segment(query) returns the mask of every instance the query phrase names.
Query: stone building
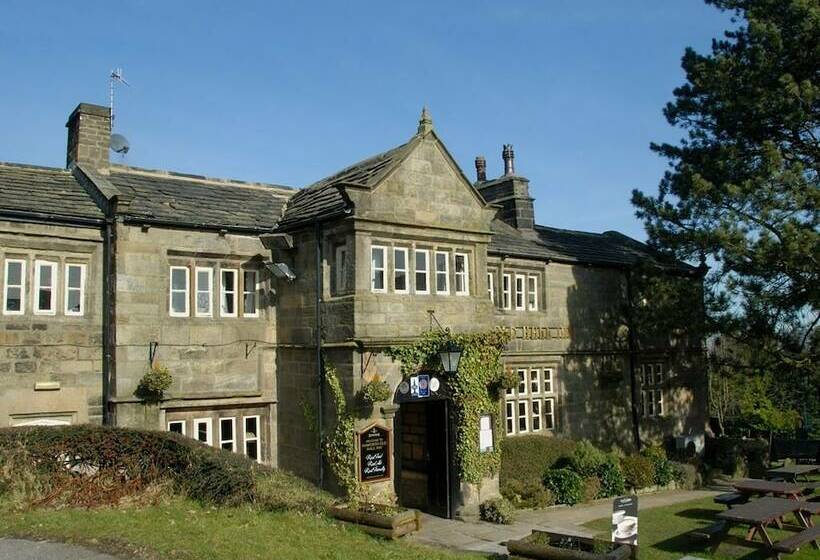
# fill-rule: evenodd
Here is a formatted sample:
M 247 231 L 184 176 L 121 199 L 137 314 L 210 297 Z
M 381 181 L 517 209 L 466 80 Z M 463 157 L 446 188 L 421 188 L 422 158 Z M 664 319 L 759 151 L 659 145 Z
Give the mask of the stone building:
M 328 479 L 319 444 L 322 430 L 330 421 L 320 357 L 335 367 L 349 399 L 374 377 L 386 380 L 395 395 L 358 420 L 359 431 L 380 427 L 388 439 L 387 476 L 371 488 L 407 503 L 449 517 L 498 492 L 493 476 L 478 485 L 463 484 L 452 470 L 452 428 L 445 391 L 415 392 L 384 350 L 416 339 L 435 322 L 458 332 L 507 329 L 512 337 L 502 359 L 518 382 L 498 403 L 501 434 L 482 424 L 482 445 L 497 446 L 500 439 L 528 433 L 590 439 L 606 447 L 633 448 L 637 442 L 704 434 L 707 407 L 700 341 L 688 334 L 642 336 L 625 326 L 622 315 L 634 269 L 647 264 L 668 275 L 700 281 L 700 269 L 665 259 L 645 245 L 616 232 L 597 234 L 537 226 L 527 179 L 515 173 L 513 147 L 503 147 L 504 175 L 488 181 L 484 158 L 476 158 L 476 181 L 467 178 L 438 136 L 425 110 L 416 133 L 405 143 L 302 189 L 218 179 L 113 165 L 108 158 L 109 109 L 81 103 L 69 119 L 68 162 L 65 171 L 0 163 L 0 213 L 4 306 L 0 425 L 34 422 L 97 422 L 175 431 L 324 482 Z M 158 402 L 146 402 L 137 387 L 146 370 L 163 367 L 171 372 L 174 382 Z

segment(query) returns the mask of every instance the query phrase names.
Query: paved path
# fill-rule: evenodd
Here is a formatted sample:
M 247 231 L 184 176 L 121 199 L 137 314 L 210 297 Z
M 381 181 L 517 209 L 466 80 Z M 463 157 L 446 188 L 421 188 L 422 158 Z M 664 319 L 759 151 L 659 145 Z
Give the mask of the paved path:
M 7 538 L 0 538 L 0 560 L 118 560 L 116 557 L 96 552 L 79 546 L 45 541 L 35 541 Z
M 480 521 L 468 522 L 444 519 L 425 514 L 422 515 L 422 529 L 407 538 L 411 540 L 436 547 L 446 547 L 491 554 L 506 554 L 504 543 L 508 540 L 520 538 L 530 534 L 532 529 L 538 529 L 582 536 L 595 536 L 583 524 L 601 518 L 610 517 L 612 510 L 612 500 L 601 500 L 591 504 L 572 507 L 559 507 L 537 510 L 517 511 L 514 523 L 509 525 L 498 525 Z M 715 491 L 671 491 L 639 496 L 639 510 L 676 504 L 716 495 Z

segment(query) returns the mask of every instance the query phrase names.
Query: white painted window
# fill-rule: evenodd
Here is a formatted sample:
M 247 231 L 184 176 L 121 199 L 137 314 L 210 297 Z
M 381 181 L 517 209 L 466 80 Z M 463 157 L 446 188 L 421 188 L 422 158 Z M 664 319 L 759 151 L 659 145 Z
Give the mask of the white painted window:
M 538 295 L 537 297 L 538 280 L 537 276 L 533 275 L 529 275 L 527 278 L 527 306 L 528 310 L 533 311 L 538 310 Z
M 662 389 L 657 389 L 654 391 L 655 407 L 655 414 L 658 416 L 664 416 L 664 410 L 663 393 Z
M 481 452 L 488 452 L 493 450 L 493 438 L 492 415 L 483 415 L 480 417 L 479 428 L 479 443 Z
M 529 401 L 525 400 L 518 400 L 517 403 L 518 412 L 518 416 L 517 433 L 525 433 L 529 431 L 529 420 L 528 409 Z
M 189 271 L 188 267 L 171 266 L 170 272 L 169 315 L 175 317 L 187 317 L 189 314 Z
M 511 309 L 511 274 L 504 274 L 502 278 L 502 305 L 503 309 L 507 310 Z
M 57 279 L 57 263 L 48 261 L 36 260 L 35 265 L 34 314 L 56 315 Z
M 5 272 L 4 276 L 5 280 L 3 315 L 23 315 L 25 306 L 26 271 L 26 261 L 17 259 L 7 259 L 5 262 Z
M 518 385 L 517 394 L 520 396 L 527 395 L 527 369 L 518 369 L 517 372 Z
M 662 363 L 658 363 L 654 365 L 654 370 L 655 374 L 654 379 L 655 384 L 661 384 L 664 379 L 664 368 Z
M 221 449 L 236 451 L 236 422 L 235 418 L 232 417 L 228 418 L 219 418 L 219 445 Z
M 195 282 L 196 302 L 195 315 L 199 317 L 211 317 L 213 314 L 213 269 L 208 267 L 196 267 L 195 272 Z
M 64 272 L 65 280 L 65 296 L 64 313 L 69 316 L 82 316 L 84 313 L 84 295 L 86 276 L 86 264 L 66 263 Z
M 195 439 L 208 445 L 212 445 L 212 418 L 202 418 L 193 420 L 194 434 L 194 439 Z
M 259 317 L 258 300 L 258 271 L 254 270 L 243 270 L 243 317 Z
M 408 249 L 396 247 L 393 252 L 394 258 L 394 272 L 393 276 L 394 280 L 394 292 L 399 293 L 409 293 L 408 276 Z
M 169 421 L 167 424 L 167 430 L 170 432 L 177 433 L 182 435 L 186 434 L 186 421 Z
M 415 275 L 415 293 L 420 294 L 429 294 L 429 251 L 425 250 L 415 250 L 414 253 Z
M 469 295 L 469 260 L 467 254 L 455 253 L 454 257 L 455 277 L 455 291 L 456 295 Z
M 385 276 L 386 260 L 386 251 L 385 247 L 377 246 L 371 246 L 371 290 L 374 292 L 386 292 Z
M 245 455 L 254 460 L 261 461 L 260 434 L 260 416 L 248 416 L 243 418 L 243 433 L 244 449 Z
M 347 261 L 347 246 L 343 244 L 335 247 L 335 272 L 334 276 L 335 280 L 335 291 L 338 292 L 346 291 Z
M 542 401 L 539 399 L 534 399 L 531 403 L 531 430 L 534 432 L 541 431 L 541 413 L 542 415 L 541 405 Z
M 220 306 L 220 314 L 224 317 L 237 317 L 237 299 L 238 277 L 238 270 L 234 269 L 220 269 L 220 276 L 221 295 Z
M 544 393 L 549 394 L 553 392 L 553 370 L 549 368 L 544 368 L 543 372 L 544 388 Z
M 531 394 L 536 395 L 540 394 L 541 390 L 541 373 L 539 369 L 529 369 L 530 390 Z
M 495 291 L 494 282 L 495 274 L 492 272 L 487 272 L 487 288 L 489 300 L 494 304 L 495 302 Z
M 509 400 L 505 402 L 506 416 L 506 432 L 509 436 L 515 433 L 515 401 Z
M 436 294 L 450 294 L 449 279 L 449 253 L 436 251 L 435 256 L 436 284 Z
M 663 383 L 665 376 L 664 367 L 664 363 L 645 363 L 640 366 L 640 372 L 642 385 L 641 398 L 641 403 L 643 416 L 649 418 L 654 417 L 663 416 L 664 412 Z
M 522 275 L 515 275 L 515 306 L 516 310 L 525 310 L 525 277 Z
M 554 421 L 555 399 L 553 398 L 547 398 L 543 400 L 544 414 L 544 428 L 548 430 L 553 430 L 555 425 Z

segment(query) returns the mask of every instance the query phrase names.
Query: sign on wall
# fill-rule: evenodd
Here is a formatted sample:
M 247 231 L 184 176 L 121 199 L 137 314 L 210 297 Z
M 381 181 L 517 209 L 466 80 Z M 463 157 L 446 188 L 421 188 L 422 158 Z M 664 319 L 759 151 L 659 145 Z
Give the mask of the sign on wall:
M 634 545 L 638 545 L 638 500 L 637 496 L 631 496 L 616 498 L 613 503 L 612 526 L 612 542 Z
M 359 481 L 364 482 L 377 482 L 391 479 L 390 462 L 390 429 L 374 425 L 358 434 L 359 468 Z

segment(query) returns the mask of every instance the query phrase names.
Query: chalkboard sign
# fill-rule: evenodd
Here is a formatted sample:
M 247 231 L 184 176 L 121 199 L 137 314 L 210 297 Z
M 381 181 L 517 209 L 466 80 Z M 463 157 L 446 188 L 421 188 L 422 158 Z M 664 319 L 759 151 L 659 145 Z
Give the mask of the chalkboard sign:
M 358 434 L 359 452 L 359 479 L 363 482 L 376 482 L 390 479 L 390 429 L 375 425 Z

